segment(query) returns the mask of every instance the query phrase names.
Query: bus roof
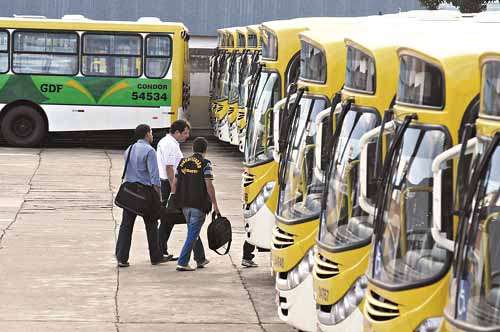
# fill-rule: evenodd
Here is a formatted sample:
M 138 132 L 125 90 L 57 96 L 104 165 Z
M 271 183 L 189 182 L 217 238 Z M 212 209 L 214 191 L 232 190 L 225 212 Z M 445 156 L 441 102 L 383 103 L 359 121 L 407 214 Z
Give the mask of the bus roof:
M 187 27 L 182 23 L 174 22 L 163 22 L 156 18 L 141 18 L 136 21 L 101 21 L 88 19 L 78 15 L 73 15 L 58 19 L 48 19 L 40 17 L 30 18 L 32 17 L 0 17 L 0 28 L 27 29 L 73 30 L 84 30 L 99 31 L 103 30 L 110 31 L 137 32 L 177 32 L 188 31 Z
M 360 28 L 359 24 L 355 22 L 339 22 L 332 25 L 332 29 L 334 27 L 329 33 L 325 33 L 324 29 L 313 27 L 312 29 L 304 31 L 300 33 L 300 38 L 324 50 L 325 50 L 327 54 L 330 47 L 339 43 L 344 44 L 344 38 Z
M 397 20 L 388 24 L 373 26 L 369 26 L 369 32 L 365 29 L 361 29 L 346 38 L 346 43 L 359 45 L 370 53 L 370 50 L 394 47 L 399 46 L 406 41 L 426 43 L 432 39 L 442 38 L 449 33 L 452 33 L 458 25 L 469 24 L 464 21 L 458 20 L 441 21 L 443 20 L 433 21 L 407 20 Z M 434 33 L 434 38 L 429 38 L 429 33 Z
M 461 22 L 457 24 L 452 24 L 448 23 L 439 27 L 448 29 L 454 33 L 444 33 L 437 38 L 415 38 L 405 39 L 398 51 L 399 54 L 409 52 L 418 54 L 432 58 L 437 62 L 444 63 L 448 63 L 447 59 L 466 56 L 476 56 L 480 53 L 486 52 L 487 50 L 491 49 L 491 45 L 494 40 L 489 33 L 489 27 L 482 24 Z

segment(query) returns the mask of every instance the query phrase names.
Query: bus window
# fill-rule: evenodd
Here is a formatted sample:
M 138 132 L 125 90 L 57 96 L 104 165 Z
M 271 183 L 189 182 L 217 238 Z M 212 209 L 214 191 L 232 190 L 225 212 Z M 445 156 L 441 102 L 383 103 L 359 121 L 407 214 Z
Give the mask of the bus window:
M 74 75 L 78 73 L 78 35 L 74 33 L 46 32 L 24 31 L 15 31 L 13 41 L 13 70 L 15 73 L 28 74 Z M 3 50 L 4 41 L 0 42 Z
M 4 73 L 8 72 L 9 61 L 8 50 L 8 32 L 6 31 L 0 31 L 0 73 Z
M 155 36 L 149 35 L 146 40 L 146 66 L 145 73 L 148 78 L 163 78 L 167 73 L 169 69 L 171 62 L 171 40 L 169 36 Z
M 142 41 L 140 35 L 123 35 L 101 34 L 95 34 L 85 33 L 83 39 L 82 74 L 89 76 L 104 76 L 127 77 L 140 77 L 142 65 L 141 55 Z

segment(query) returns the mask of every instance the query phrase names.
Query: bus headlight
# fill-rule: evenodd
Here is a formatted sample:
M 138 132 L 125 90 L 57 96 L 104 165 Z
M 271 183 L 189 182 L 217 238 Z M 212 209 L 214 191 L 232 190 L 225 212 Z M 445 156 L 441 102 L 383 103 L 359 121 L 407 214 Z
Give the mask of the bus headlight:
M 416 332 L 433 332 L 437 331 L 441 323 L 442 319 L 442 317 L 434 317 L 425 320 L 419 325 L 415 331 Z
M 318 318 L 320 322 L 326 325 L 335 325 L 346 319 L 348 317 L 357 309 L 364 297 L 368 282 L 367 278 L 364 275 L 359 278 L 356 281 L 347 292 L 345 296 L 332 306 L 329 314 L 323 314 L 322 316 L 323 311 L 320 311 Z
M 311 274 L 314 264 L 314 256 L 316 251 L 316 247 L 312 247 L 306 254 L 298 265 L 287 274 L 287 280 L 286 285 L 288 290 L 296 288 L 299 285 Z
M 273 188 L 274 190 L 275 182 L 273 181 L 269 181 L 271 182 L 267 182 L 261 191 L 257 196 L 252 203 L 248 204 L 246 208 L 243 211 L 244 216 L 245 218 L 249 218 L 255 215 L 264 205 L 267 201 L 271 195 Z

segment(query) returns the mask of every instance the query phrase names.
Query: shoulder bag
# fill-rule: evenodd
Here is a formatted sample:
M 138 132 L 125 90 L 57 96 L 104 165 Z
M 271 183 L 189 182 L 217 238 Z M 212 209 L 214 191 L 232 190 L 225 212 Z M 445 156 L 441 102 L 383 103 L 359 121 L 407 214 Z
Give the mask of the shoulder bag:
M 115 198 L 115 204 L 121 208 L 143 217 L 148 217 L 156 220 L 160 217 L 160 213 L 162 208 L 160 198 L 154 187 L 135 182 L 123 182 L 125 178 L 127 167 L 130 159 L 130 155 L 134 145 L 132 145 L 128 152 L 122 176 L 122 182 Z

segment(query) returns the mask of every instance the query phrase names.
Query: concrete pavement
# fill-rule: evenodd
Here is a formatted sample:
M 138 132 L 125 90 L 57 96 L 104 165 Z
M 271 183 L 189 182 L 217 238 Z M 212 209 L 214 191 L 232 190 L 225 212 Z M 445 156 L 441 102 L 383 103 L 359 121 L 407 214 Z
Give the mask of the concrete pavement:
M 113 195 L 119 187 L 123 164 L 122 151 L 73 148 L 31 149 L 0 148 L 0 280 L 0 331 L 225 331 L 256 331 L 283 332 L 292 330 L 278 320 L 274 303 L 274 287 L 269 265 L 269 253 L 258 254 L 256 259 L 261 267 L 254 269 L 243 269 L 239 266 L 244 235 L 242 224 L 240 192 L 241 167 L 241 155 L 232 148 L 211 143 L 209 157 L 213 162 L 221 210 L 233 222 L 234 240 L 230 256 L 219 256 L 205 248 L 211 262 L 207 268 L 193 273 L 180 273 L 175 271 L 175 263 L 150 266 L 144 227 L 141 217 L 137 219 L 134 232 L 129 269 L 117 269 L 114 257 L 114 247 L 121 217 L 121 209 L 113 206 Z M 175 254 L 179 254 L 185 235 L 185 225 L 178 225 L 174 229 L 169 246 Z

